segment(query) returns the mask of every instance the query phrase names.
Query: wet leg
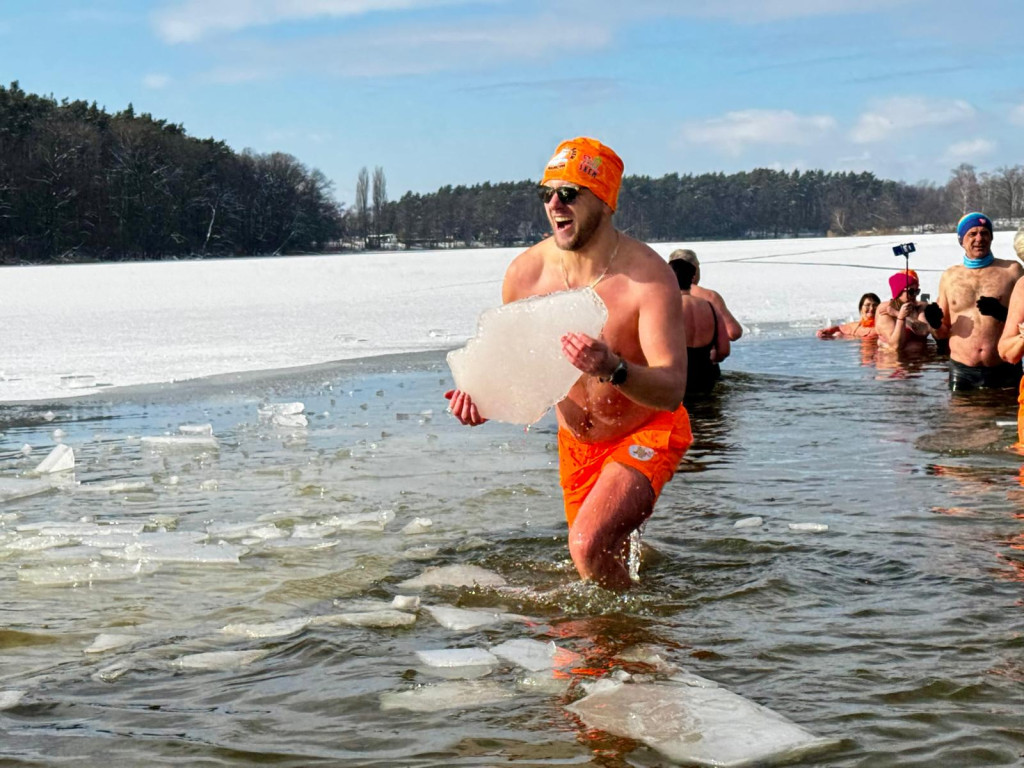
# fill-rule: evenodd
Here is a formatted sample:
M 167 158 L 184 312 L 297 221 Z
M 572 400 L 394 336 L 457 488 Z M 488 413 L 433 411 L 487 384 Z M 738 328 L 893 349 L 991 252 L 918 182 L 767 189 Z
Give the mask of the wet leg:
M 581 507 L 569 532 L 569 550 L 581 578 L 595 581 L 606 589 L 625 590 L 631 586 L 628 568 L 628 538 L 632 531 L 638 529 L 653 511 L 655 496 L 649 481 L 643 474 L 629 466 L 612 462 L 602 469 L 600 476 Z

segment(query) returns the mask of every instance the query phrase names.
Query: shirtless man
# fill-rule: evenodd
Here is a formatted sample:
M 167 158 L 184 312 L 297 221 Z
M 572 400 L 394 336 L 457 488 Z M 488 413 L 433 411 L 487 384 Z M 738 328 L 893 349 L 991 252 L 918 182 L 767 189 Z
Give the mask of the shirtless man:
M 993 234 L 991 220 L 982 213 L 973 212 L 964 216 L 957 225 L 957 237 L 964 249 L 964 264 L 949 267 L 940 278 L 938 302 L 927 307 L 925 313 L 936 339 L 949 338 L 950 358 L 949 386 L 952 391 L 960 391 L 981 388 L 1016 388 L 1021 377 L 1020 359 L 1011 364 L 1000 357 L 999 343 L 1007 316 L 1007 309 L 1014 287 L 1024 270 L 1019 262 L 995 258 L 991 252 Z
M 691 295 L 709 302 L 713 305 L 723 320 L 730 341 L 735 341 L 742 337 L 742 327 L 726 306 L 724 299 L 718 292 L 706 288 L 699 285 L 700 275 L 700 268 L 699 261 L 694 251 L 687 249 L 678 249 L 670 253 L 669 261 L 682 259 L 692 264 L 696 268 L 691 288 Z
M 899 351 L 920 351 L 925 348 L 931 329 L 924 315 L 925 305 L 915 299 L 920 293 L 918 274 L 913 270 L 905 270 L 896 273 L 888 279 L 893 299 L 880 305 L 875 312 L 875 329 L 879 344 L 884 347 Z
M 628 538 L 651 516 L 656 498 L 692 441 L 688 415 L 681 404 L 686 386 L 686 347 L 682 308 L 675 278 L 663 259 L 649 247 L 617 231 L 612 222 L 624 165 L 616 154 L 597 140 L 582 137 L 562 142 L 546 167 L 539 192 L 554 234 L 516 257 L 507 269 L 503 285 L 503 303 L 590 285 L 606 304 L 609 316 L 599 340 L 580 333 L 568 333 L 561 339 L 564 356 L 583 374 L 557 407 L 560 476 L 569 528 L 569 551 L 580 576 L 610 589 L 627 589 L 631 584 L 628 568 Z M 453 391 L 449 410 L 461 423 L 474 426 L 485 422 L 467 392 Z

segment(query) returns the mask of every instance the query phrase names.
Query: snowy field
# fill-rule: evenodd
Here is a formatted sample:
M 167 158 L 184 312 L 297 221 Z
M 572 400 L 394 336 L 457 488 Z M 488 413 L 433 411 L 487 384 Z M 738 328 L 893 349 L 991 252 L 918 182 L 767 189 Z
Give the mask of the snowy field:
M 478 314 L 499 303 L 503 270 L 519 249 L 484 249 L 223 260 L 4 268 L 0 285 L 0 326 L 6 332 L 0 362 L 0 402 L 51 399 L 94 393 L 109 387 L 185 380 L 209 375 L 293 367 L 346 359 L 460 346 L 474 331 Z M 909 266 L 919 272 L 923 291 L 935 297 L 941 272 L 963 255 L 953 233 L 907 236 L 657 244 L 652 247 L 665 256 L 678 247 L 694 248 L 702 262 L 702 285 L 720 291 L 749 333 L 740 343 L 750 343 L 763 333 L 809 333 L 820 325 L 853 318 L 858 297 L 869 289 L 888 299 L 887 277 L 905 264 L 891 247 L 910 240 L 917 245 Z M 998 232 L 992 249 L 998 257 L 1013 258 L 1012 232 Z

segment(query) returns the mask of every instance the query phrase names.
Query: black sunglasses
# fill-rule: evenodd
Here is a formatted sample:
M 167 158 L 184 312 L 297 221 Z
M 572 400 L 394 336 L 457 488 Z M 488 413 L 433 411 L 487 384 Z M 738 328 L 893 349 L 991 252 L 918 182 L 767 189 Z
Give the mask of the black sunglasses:
M 538 190 L 538 194 L 541 201 L 546 204 L 551 200 L 552 196 L 557 195 L 559 199 L 563 204 L 570 205 L 575 202 L 583 188 L 570 185 L 566 185 L 555 188 L 548 186 L 541 186 Z

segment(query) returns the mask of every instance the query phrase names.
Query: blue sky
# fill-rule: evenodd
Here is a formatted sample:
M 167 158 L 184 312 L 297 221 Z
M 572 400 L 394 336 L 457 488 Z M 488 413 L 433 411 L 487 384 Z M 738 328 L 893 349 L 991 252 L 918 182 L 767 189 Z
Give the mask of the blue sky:
M 985 171 L 1024 163 L 1024 57 L 1019 41 L 1024 5 L 1017 0 L 967 3 L 949 0 L 379 0 L 169 0 L 165 2 L 6 0 L 0 6 L 0 83 L 17 80 L 27 92 L 94 101 L 114 112 L 128 105 L 183 125 L 191 136 L 220 138 L 237 150 L 288 152 L 333 179 L 337 199 L 351 204 L 359 168 L 384 168 L 390 198 L 456 184 L 536 179 L 559 140 L 578 135 L 596 136 L 621 154 L 628 174 L 731 172 L 757 167 L 868 171 L 885 178 L 943 183 L 961 162 Z

